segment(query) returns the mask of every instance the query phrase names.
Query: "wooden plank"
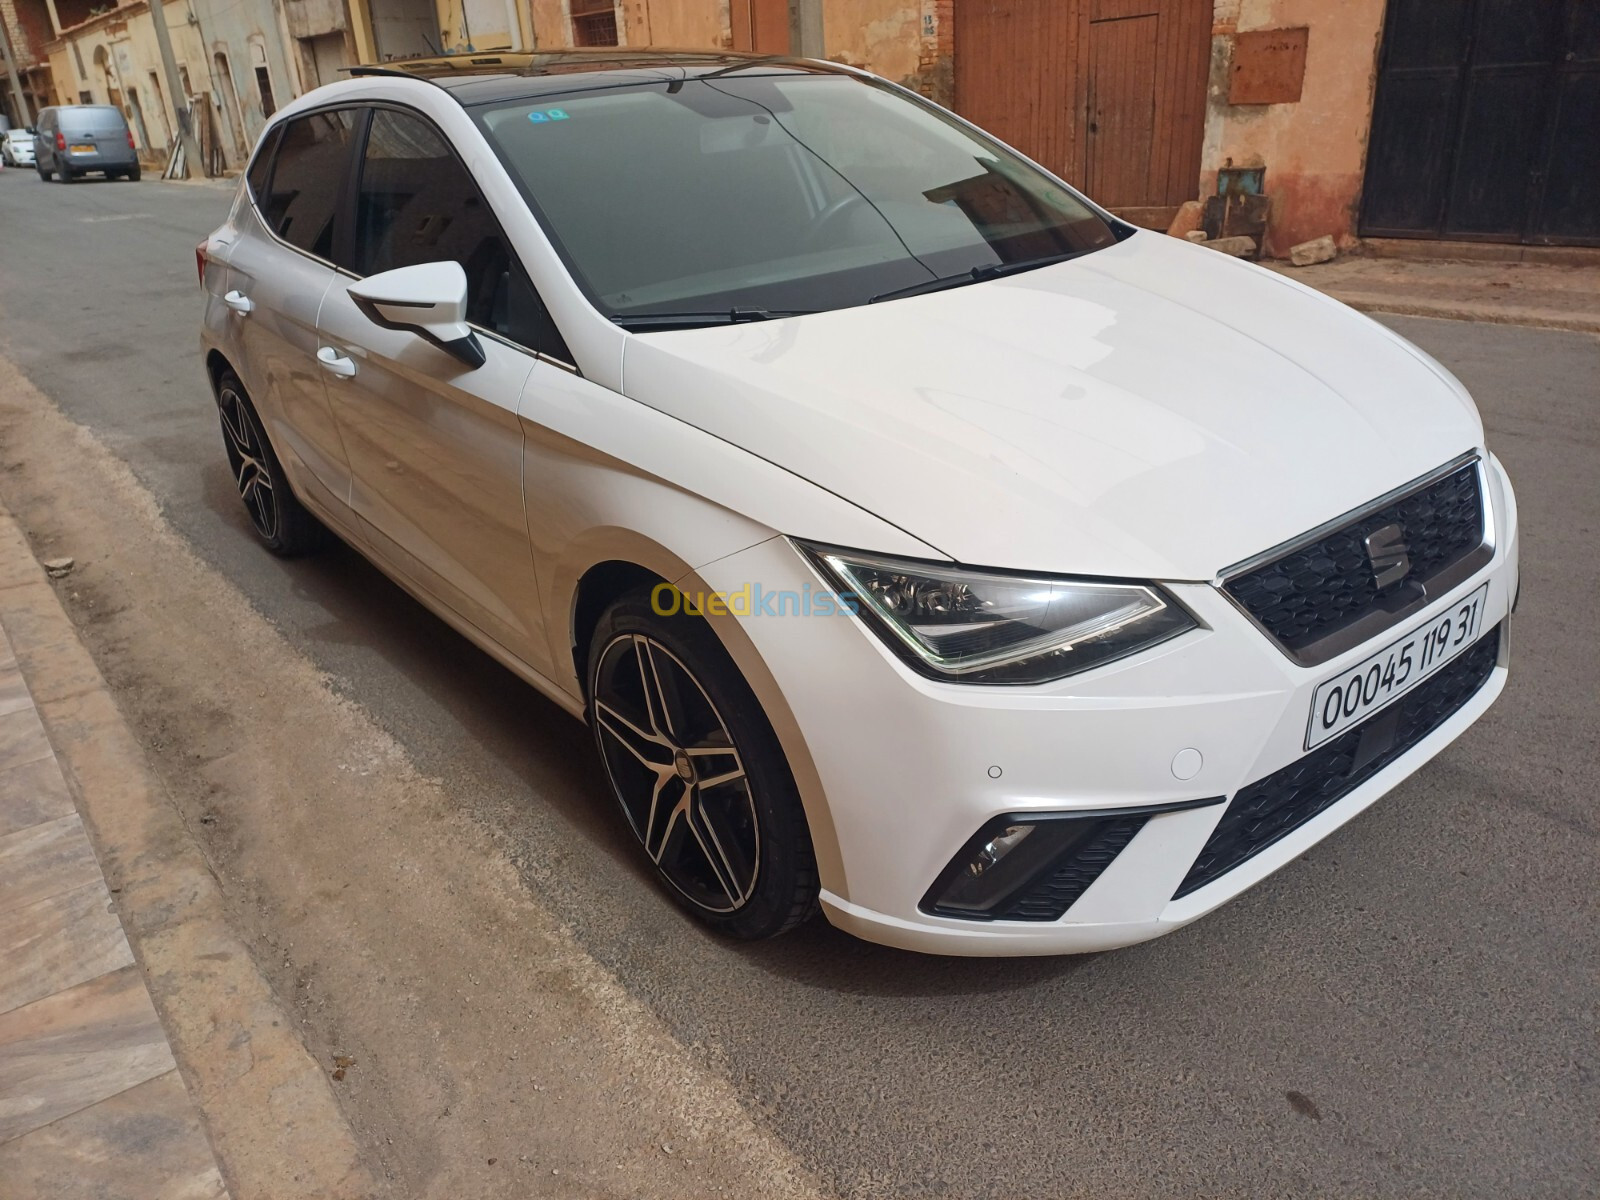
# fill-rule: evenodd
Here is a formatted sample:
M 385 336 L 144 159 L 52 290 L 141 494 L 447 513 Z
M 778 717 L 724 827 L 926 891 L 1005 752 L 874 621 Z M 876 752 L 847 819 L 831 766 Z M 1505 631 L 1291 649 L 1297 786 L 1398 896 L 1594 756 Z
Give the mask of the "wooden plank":
M 1211 51 L 1212 5 L 1206 0 L 1191 0 L 1179 8 L 1180 21 L 1175 34 L 1184 49 L 1175 85 L 1178 102 L 1173 115 L 1174 136 L 1168 162 L 1166 198 L 1170 203 L 1180 203 L 1198 196 L 1205 120 L 1206 97 Z
M 1179 210 L 1179 205 L 1159 205 L 1157 206 L 1123 206 L 1113 210 L 1115 215 L 1131 224 L 1144 228 L 1164 233 L 1171 225 Z

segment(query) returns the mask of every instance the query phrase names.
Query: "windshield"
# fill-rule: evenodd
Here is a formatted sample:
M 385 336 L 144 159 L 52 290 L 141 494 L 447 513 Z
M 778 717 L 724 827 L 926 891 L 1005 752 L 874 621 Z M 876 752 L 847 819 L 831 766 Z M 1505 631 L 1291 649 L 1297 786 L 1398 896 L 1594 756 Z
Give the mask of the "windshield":
M 745 73 L 620 86 L 477 107 L 472 113 L 588 296 L 611 318 L 643 328 L 645 316 L 761 317 L 848 307 L 1095 250 L 1117 240 L 1109 224 L 1070 191 L 992 141 L 893 90 L 848 75 Z

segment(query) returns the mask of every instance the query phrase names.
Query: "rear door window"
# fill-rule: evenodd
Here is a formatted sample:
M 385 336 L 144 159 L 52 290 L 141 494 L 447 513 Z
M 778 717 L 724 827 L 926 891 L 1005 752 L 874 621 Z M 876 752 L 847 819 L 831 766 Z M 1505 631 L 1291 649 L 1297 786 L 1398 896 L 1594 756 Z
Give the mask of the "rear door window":
M 322 259 L 332 260 L 335 217 L 349 166 L 358 110 L 335 109 L 316 112 L 284 124 L 264 197 L 258 200 L 265 222 L 281 239 Z
M 247 179 L 252 196 L 259 205 L 264 205 L 267 197 L 274 150 L 282 130 L 281 126 L 271 129 L 263 140 L 247 173 Z

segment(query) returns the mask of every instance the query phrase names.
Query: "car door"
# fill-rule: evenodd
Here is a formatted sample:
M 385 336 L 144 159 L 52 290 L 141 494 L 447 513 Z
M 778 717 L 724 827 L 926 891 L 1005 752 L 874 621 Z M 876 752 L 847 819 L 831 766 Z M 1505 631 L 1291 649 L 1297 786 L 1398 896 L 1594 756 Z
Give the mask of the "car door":
M 330 404 L 324 374 L 317 366 L 317 319 L 322 300 L 337 275 L 332 263 L 335 220 L 352 165 L 358 121 L 365 116 L 363 109 L 347 107 L 322 110 L 291 120 L 269 134 L 246 175 L 250 202 L 239 215 L 240 232 L 229 253 L 225 302 L 238 326 L 229 341 L 241 347 L 238 359 L 244 384 L 290 477 L 315 508 L 343 518 L 349 502 L 350 472 Z
M 429 262 L 458 261 L 468 276 L 468 319 L 477 331 L 487 360 L 474 370 L 413 332 L 379 327 L 356 306 L 342 281 L 327 292 L 319 321 L 319 348 L 328 369 L 329 389 L 352 471 L 352 503 L 374 548 L 414 583 L 526 663 L 545 658 L 522 491 L 522 437 L 517 402 L 535 369 L 555 370 L 510 336 L 530 323 L 530 312 L 542 312 L 487 203 L 442 134 L 425 118 L 406 109 L 374 108 L 359 170 L 346 266 L 356 278 Z

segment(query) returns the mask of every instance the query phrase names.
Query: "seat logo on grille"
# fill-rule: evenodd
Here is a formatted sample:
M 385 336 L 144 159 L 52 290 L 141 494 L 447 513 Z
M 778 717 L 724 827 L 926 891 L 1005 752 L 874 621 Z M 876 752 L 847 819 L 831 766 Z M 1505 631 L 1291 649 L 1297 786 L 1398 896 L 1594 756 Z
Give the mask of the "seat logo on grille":
M 1403 581 L 1410 571 L 1409 547 L 1405 539 L 1404 530 L 1397 523 L 1389 523 L 1369 533 L 1363 541 L 1378 589 L 1385 589 Z

